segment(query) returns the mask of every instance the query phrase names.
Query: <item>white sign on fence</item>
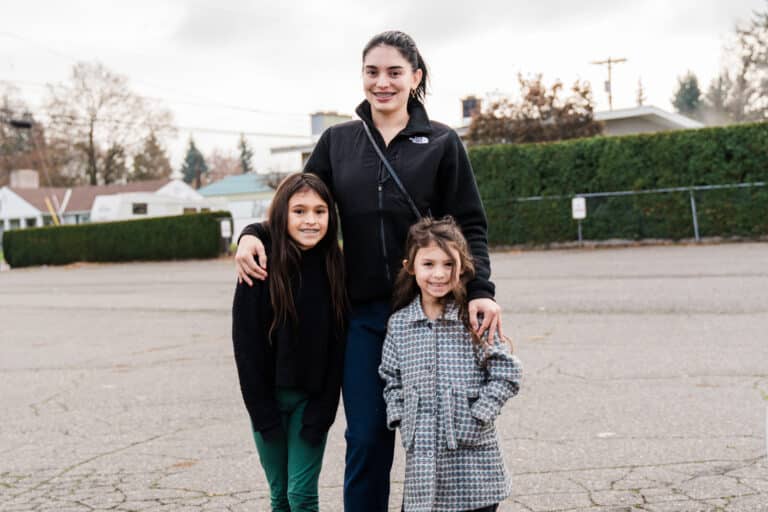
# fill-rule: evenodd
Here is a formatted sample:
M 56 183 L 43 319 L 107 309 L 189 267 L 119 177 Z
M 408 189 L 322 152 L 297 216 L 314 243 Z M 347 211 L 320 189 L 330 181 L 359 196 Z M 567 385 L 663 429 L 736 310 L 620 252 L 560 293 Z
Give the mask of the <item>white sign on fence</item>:
M 230 219 L 225 219 L 220 221 L 220 225 L 221 237 L 224 238 L 229 238 L 232 236 L 231 223 Z
M 587 215 L 586 204 L 586 198 L 582 197 L 574 197 L 572 200 L 572 218 L 578 220 L 584 219 Z

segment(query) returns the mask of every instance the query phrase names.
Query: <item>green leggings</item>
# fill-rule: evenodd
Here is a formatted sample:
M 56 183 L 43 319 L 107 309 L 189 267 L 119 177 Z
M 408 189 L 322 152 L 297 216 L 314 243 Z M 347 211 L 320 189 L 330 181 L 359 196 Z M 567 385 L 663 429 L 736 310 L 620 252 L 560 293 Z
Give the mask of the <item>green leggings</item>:
M 264 470 L 270 487 L 271 505 L 273 512 L 319 512 L 318 483 L 326 441 L 325 437 L 319 445 L 313 445 L 300 437 L 303 413 L 309 397 L 304 393 L 295 390 L 277 389 L 276 398 L 282 417 L 284 436 L 281 440 L 267 443 L 259 432 L 254 432 L 254 437 L 261 464 Z

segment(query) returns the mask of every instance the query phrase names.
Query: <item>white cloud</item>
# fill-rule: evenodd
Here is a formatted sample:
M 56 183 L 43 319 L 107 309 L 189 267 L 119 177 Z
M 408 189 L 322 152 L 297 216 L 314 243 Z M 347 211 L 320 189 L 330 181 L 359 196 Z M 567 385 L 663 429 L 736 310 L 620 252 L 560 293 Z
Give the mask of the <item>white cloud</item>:
M 393 0 L 386 2 L 329 0 L 321 2 L 235 0 L 212 2 L 175 0 L 122 2 L 29 0 L 4 10 L 0 23 L 0 77 L 18 82 L 23 94 L 36 103 L 43 91 L 33 83 L 64 81 L 74 60 L 100 60 L 116 72 L 128 75 L 134 87 L 143 94 L 168 98 L 180 125 L 244 131 L 308 133 L 308 118 L 290 114 L 330 109 L 350 113 L 362 98 L 360 83 L 361 49 L 371 36 L 385 29 L 401 29 L 415 37 L 431 70 L 433 91 L 427 102 L 431 115 L 447 123 L 459 122 L 459 98 L 468 93 L 483 93 L 496 89 L 516 91 L 516 74 L 542 72 L 548 81 L 558 77 L 568 84 L 578 78 L 592 82 L 600 108 L 606 105 L 602 87 L 606 70 L 589 62 L 610 56 L 630 59 L 614 70 L 615 106 L 633 105 L 638 77 L 642 77 L 649 102 L 668 109 L 677 76 L 691 68 L 704 86 L 720 67 L 722 42 L 737 21 L 749 18 L 752 9 L 765 9 L 764 0 L 664 0 L 592 1 L 541 0 L 534 2 L 503 0 L 477 0 L 472 2 Z M 204 152 L 215 146 L 234 147 L 238 136 L 194 133 Z M 252 138 L 262 164 L 275 139 Z M 178 163 L 190 132 L 183 130 L 171 146 Z M 277 115 L 215 107 L 224 104 L 287 114 Z

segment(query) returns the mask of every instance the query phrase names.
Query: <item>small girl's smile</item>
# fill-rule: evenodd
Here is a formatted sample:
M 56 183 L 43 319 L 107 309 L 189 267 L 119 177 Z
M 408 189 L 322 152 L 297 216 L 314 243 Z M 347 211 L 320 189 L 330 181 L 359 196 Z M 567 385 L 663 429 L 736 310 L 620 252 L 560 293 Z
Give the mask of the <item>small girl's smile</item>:
M 454 248 L 450 247 L 451 254 L 447 254 L 444 250 L 435 243 L 431 243 L 429 246 L 420 248 L 417 252 L 414 259 L 413 271 L 416 282 L 421 291 L 423 301 L 429 303 L 437 302 L 452 291 L 459 281 L 460 271 L 456 268 L 460 259 L 458 251 Z

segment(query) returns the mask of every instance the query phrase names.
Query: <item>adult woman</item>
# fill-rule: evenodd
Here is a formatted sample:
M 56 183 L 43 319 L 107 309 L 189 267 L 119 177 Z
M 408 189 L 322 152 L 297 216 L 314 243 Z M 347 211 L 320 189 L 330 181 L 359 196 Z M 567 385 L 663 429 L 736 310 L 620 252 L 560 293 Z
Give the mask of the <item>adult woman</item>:
M 383 385 L 377 374 L 389 314 L 393 279 L 402 264 L 404 244 L 408 229 L 417 219 L 366 135 L 363 123 L 368 126 L 377 144 L 396 171 L 416 206 L 423 215 L 450 215 L 455 218 L 469 244 L 477 270 L 477 277 L 467 285 L 471 322 L 481 335 L 486 330 L 501 333 L 500 307 L 493 301 L 494 287 L 490 280 L 486 220 L 470 163 L 459 137 L 446 125 L 430 121 L 422 103 L 426 94 L 427 68 L 413 40 L 403 32 L 389 31 L 374 36 L 363 49 L 363 86 L 366 99 L 355 110 L 361 120 L 333 126 L 323 133 L 304 169 L 321 177 L 330 187 L 339 207 L 344 243 L 348 291 L 352 306 L 349 323 L 342 390 L 347 424 L 345 436 L 347 441 L 344 493 L 345 511 L 387 511 L 394 436 L 386 427 L 385 406 L 382 396 Z M 257 224 L 244 229 L 236 256 L 239 278 L 247 282 L 266 278 L 267 260 L 258 237 L 264 234 Z M 478 325 L 478 313 L 482 314 L 482 325 Z

